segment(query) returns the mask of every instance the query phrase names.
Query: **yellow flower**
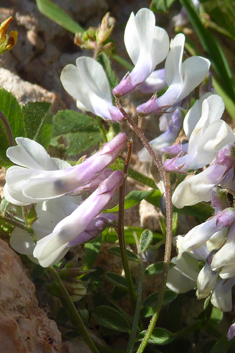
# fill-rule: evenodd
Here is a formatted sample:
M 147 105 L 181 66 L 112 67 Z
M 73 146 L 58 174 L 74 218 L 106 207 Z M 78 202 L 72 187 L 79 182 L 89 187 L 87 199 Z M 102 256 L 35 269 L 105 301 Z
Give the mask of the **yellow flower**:
M 14 47 L 17 41 L 18 36 L 18 32 L 16 31 L 11 31 L 9 35 L 7 34 L 7 30 L 10 23 L 13 19 L 14 18 L 10 17 L 9 18 L 1 23 L 0 28 L 0 54 L 1 54 L 10 50 Z

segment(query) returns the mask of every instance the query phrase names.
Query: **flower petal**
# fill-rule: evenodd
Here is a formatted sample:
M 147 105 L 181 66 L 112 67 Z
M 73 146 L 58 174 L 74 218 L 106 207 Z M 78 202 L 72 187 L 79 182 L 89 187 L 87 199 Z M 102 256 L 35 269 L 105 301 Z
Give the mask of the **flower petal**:
M 186 179 L 178 185 L 173 194 L 172 199 L 173 204 L 178 208 L 181 208 L 185 206 L 190 206 L 195 204 L 201 201 L 210 201 L 211 194 L 211 190 L 213 186 L 218 184 L 224 174 L 227 170 L 227 167 L 223 165 L 210 165 L 207 169 L 200 173 L 191 177 Z
M 148 9 L 142 8 L 144 9 L 139 10 L 136 16 L 132 13 L 127 23 L 124 36 L 124 40 L 128 53 L 132 60 L 135 66 L 131 73 L 124 77 L 117 87 L 114 88 L 113 92 L 115 96 L 123 96 L 136 88 L 140 84 L 148 78 L 155 68 L 157 64 L 164 60 L 169 50 L 169 40 L 168 35 L 164 29 L 159 27 L 155 26 L 155 15 Z
M 210 61 L 208 59 L 198 56 L 194 56 L 185 60 L 182 65 L 183 85 L 182 89 L 174 104 L 180 101 L 186 97 L 195 88 L 203 81 L 208 73 L 210 65 Z
M 228 312 L 232 310 L 232 290 L 231 292 L 232 287 L 235 283 L 235 277 L 232 278 L 228 280 L 220 280 L 217 282 L 214 290 L 211 297 L 211 302 L 215 307 L 224 312 Z
M 103 117 L 101 118 L 112 120 L 112 117 L 109 110 L 113 108 L 111 93 L 109 83 L 106 75 L 102 66 L 95 60 L 91 58 L 87 57 L 79 57 L 76 62 L 76 66 L 70 64 L 65 67 L 62 72 L 61 77 L 61 81 L 63 85 L 67 92 L 81 104 L 86 107 L 86 109 L 97 115 Z M 123 117 L 119 110 L 116 107 L 115 113 L 121 121 Z
M 41 170 L 57 170 L 58 168 L 44 148 L 38 143 L 36 141 L 26 138 L 21 137 L 17 137 L 16 140 L 18 146 L 13 146 L 8 148 L 6 153 L 8 158 L 14 163 L 24 167 Z

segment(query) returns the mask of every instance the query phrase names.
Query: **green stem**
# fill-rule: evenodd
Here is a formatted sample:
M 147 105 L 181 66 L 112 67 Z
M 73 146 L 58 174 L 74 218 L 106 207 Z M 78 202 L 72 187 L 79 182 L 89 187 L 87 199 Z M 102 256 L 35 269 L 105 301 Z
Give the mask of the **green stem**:
M 83 322 L 81 317 L 65 287 L 56 270 L 53 266 L 52 266 L 48 268 L 48 270 L 51 274 L 53 277 L 55 283 L 61 295 L 61 301 L 65 303 L 65 308 L 68 314 L 73 325 L 74 325 L 79 328 L 79 332 L 80 332 L 85 342 L 86 342 L 93 353 L 99 353 L 99 352 L 89 335 Z
M 2 220 L 7 223 L 14 226 L 15 227 L 21 228 L 22 229 L 30 233 L 31 235 L 33 232 L 33 231 L 31 227 L 24 224 L 22 222 L 13 220 L 4 216 L 1 216 L 0 214 L 0 220 Z
M 132 277 L 131 275 L 126 252 L 126 247 L 124 231 L 124 209 L 125 187 L 125 179 L 124 181 L 120 188 L 119 189 L 119 210 L 118 233 L 119 243 L 122 261 L 124 271 L 127 282 L 128 288 L 133 310 L 135 310 L 136 300 L 136 293 L 135 288 L 133 284 Z M 124 166 L 124 175 L 127 174 L 128 166 L 130 158 L 132 148 L 132 144 L 130 142 L 126 162 Z
M 139 260 L 139 276 L 138 280 L 137 297 L 136 306 L 133 323 L 132 325 L 132 329 L 127 348 L 126 353 L 132 353 L 133 351 L 134 346 L 136 338 L 136 332 L 137 332 L 140 315 L 141 305 L 142 300 L 143 282 L 143 274 L 144 272 L 143 261 L 140 253 Z M 138 239 L 136 239 L 136 241 L 138 252 L 139 254 L 139 248 Z
M 106 131 L 103 125 L 102 120 L 99 116 L 96 116 L 100 131 L 102 135 L 103 139 L 105 143 L 108 142 L 107 138 Z
M 161 279 L 161 284 L 158 298 L 156 306 L 155 311 L 151 319 L 147 330 L 142 342 L 137 351 L 137 353 L 142 353 L 144 350 L 151 336 L 159 316 L 159 315 L 163 301 L 166 288 L 167 277 L 169 269 L 171 253 L 172 241 L 172 208 L 169 202 L 171 199 L 171 193 L 170 186 L 169 173 L 166 173 L 165 192 L 166 196 L 167 208 L 167 216 L 166 225 L 167 231 L 165 247 L 164 262 L 163 273 Z

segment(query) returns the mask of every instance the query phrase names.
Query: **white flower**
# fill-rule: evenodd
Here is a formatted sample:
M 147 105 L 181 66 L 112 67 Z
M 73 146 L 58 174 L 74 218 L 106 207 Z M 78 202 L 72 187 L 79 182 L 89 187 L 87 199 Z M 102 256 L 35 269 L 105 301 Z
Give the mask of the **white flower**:
M 208 257 L 205 265 L 201 270 L 198 275 L 197 280 L 197 290 L 196 294 L 198 298 L 199 299 L 206 298 L 210 293 L 216 284 L 219 275 L 219 271 L 212 271 L 210 263 L 213 256 L 212 252 Z
M 48 200 L 40 202 L 35 205 L 35 210 L 37 218 L 34 222 L 32 227 L 38 241 L 42 238 L 51 233 L 57 224 L 63 219 L 71 214 L 78 206 L 82 201 L 81 196 L 64 196 L 57 199 Z M 38 263 L 37 259 L 33 256 L 33 252 L 36 244 L 30 235 L 26 230 L 16 227 L 11 234 L 10 239 L 10 244 L 12 248 L 16 251 L 21 254 L 27 255 L 34 262 Z
M 33 140 L 27 138 L 19 137 L 15 139 L 18 145 L 8 148 L 7 153 L 7 157 L 14 163 L 19 165 L 20 167 L 15 166 L 8 169 L 6 176 L 6 183 L 4 187 L 4 196 L 7 200 L 13 204 L 18 205 L 27 205 L 33 203 L 32 199 L 23 194 L 22 190 L 24 186 L 28 186 L 28 178 L 31 174 L 31 177 L 39 177 L 41 173 L 48 171 L 52 172 L 71 167 L 69 163 L 55 158 L 51 158 L 44 148 L 40 144 Z
M 220 184 L 222 187 L 229 188 L 233 189 L 234 185 L 234 151 L 235 147 L 234 144 L 230 144 L 223 147 L 219 152 L 217 158 L 213 161 L 209 167 L 202 172 L 198 174 L 185 179 L 178 185 L 173 194 L 172 198 L 172 202 L 177 208 L 181 208 L 185 206 L 190 206 L 195 204 L 201 201 L 210 201 L 211 197 L 211 191 L 213 187 Z
M 38 260 L 41 266 L 47 267 L 57 262 L 68 252 L 70 245 L 69 243 L 75 239 L 81 233 L 85 230 L 90 223 L 104 208 L 111 199 L 117 189 L 123 181 L 123 173 L 120 171 L 114 171 L 107 179 L 103 181 L 95 191 L 69 215 L 61 220 L 55 227 L 52 232 L 38 241 L 34 250 L 33 254 Z M 87 240 L 91 239 L 90 238 L 89 234 Z M 82 241 L 85 241 L 84 237 Z
M 124 95 L 135 89 L 139 85 L 145 81 L 151 74 L 157 65 L 166 58 L 169 48 L 169 40 L 168 35 L 164 29 L 159 27 L 155 26 L 155 15 L 148 9 L 144 8 L 139 10 L 137 14 L 131 13 L 130 17 L 127 23 L 124 36 L 124 40 L 127 51 L 131 59 L 135 65 L 134 69 L 124 77 L 117 87 L 113 91 L 114 95 L 119 97 Z
M 177 34 L 171 42 L 171 49 L 167 57 L 165 67 L 165 76 L 168 87 L 167 91 L 162 96 L 158 98 L 154 96 L 147 102 L 137 107 L 137 114 L 144 115 L 154 114 L 180 102 L 203 81 L 208 73 L 210 62 L 208 59 L 198 56 L 193 56 L 187 59 L 182 63 L 184 47 L 185 37 L 183 34 Z
M 174 257 L 171 261 L 176 266 L 169 270 L 166 284 L 168 288 L 177 293 L 184 293 L 195 288 L 196 284 L 197 278 L 199 271 L 198 261 L 189 254 L 185 253 L 179 258 Z
M 183 126 L 185 133 L 189 140 L 187 154 L 166 161 L 164 164 L 165 170 L 176 172 L 184 172 L 190 169 L 198 169 L 210 163 L 214 159 L 221 148 L 230 143 L 234 143 L 234 134 L 231 128 L 223 121 L 221 119 L 224 109 L 224 103 L 221 97 L 217 95 L 210 95 L 206 94 L 201 97 L 199 101 L 196 102 L 186 115 Z
M 211 302 L 215 307 L 224 312 L 228 312 L 232 310 L 232 287 L 235 283 L 235 277 L 232 278 L 227 280 L 222 279 L 217 282 L 211 297 Z
M 96 60 L 88 57 L 79 57 L 76 61 L 76 66 L 71 64 L 67 65 L 63 70 L 61 74 L 61 81 L 65 89 L 73 98 L 77 100 L 77 104 L 78 108 L 87 110 L 107 120 L 111 120 L 120 121 L 124 119 L 122 114 L 117 107 L 113 106 L 110 88 L 108 80 L 103 68 Z
M 102 146 L 100 150 L 81 163 L 72 167 L 66 162 L 58 160 L 52 159 L 41 145 L 32 140 L 20 137 L 16 139 L 18 146 L 10 147 L 7 151 L 7 156 L 14 162 L 20 166 L 13 166 L 7 170 L 6 179 L 6 184 L 4 188 L 4 196 L 10 202 L 17 205 L 26 205 L 61 196 L 84 189 L 96 187 L 101 181 L 107 178 L 110 173 L 106 169 L 118 156 L 126 146 L 127 136 L 123 133 L 119 133 L 110 141 Z M 59 167 L 65 168 L 61 171 Z

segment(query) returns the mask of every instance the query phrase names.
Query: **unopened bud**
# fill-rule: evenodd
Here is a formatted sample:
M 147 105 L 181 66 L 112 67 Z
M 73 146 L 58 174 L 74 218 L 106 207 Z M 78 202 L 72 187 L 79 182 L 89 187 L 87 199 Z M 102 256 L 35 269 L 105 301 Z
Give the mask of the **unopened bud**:
M 1 23 L 0 28 L 0 54 L 1 54 L 10 50 L 14 47 L 17 41 L 18 36 L 18 32 L 16 31 L 12 31 L 8 36 L 7 31 L 8 27 L 10 23 L 13 19 L 14 18 L 10 17 L 9 18 Z
M 101 23 L 98 29 L 97 35 L 97 39 L 99 43 L 102 43 L 108 39 L 113 29 L 115 21 L 114 18 L 110 17 L 110 13 L 108 12 L 103 18 Z

